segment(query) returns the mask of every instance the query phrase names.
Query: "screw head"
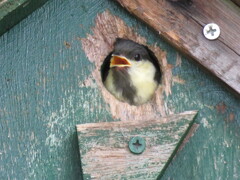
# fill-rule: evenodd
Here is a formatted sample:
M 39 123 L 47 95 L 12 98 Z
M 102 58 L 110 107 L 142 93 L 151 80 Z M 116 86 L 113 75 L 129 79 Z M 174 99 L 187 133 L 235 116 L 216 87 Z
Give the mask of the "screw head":
M 203 29 L 203 33 L 206 38 L 210 40 L 214 40 L 218 38 L 220 35 L 220 29 L 218 25 L 214 23 L 210 23 L 206 25 L 205 25 Z
M 140 153 L 144 152 L 146 145 L 145 139 L 141 137 L 137 136 L 138 137 L 132 137 L 130 140 L 128 146 L 129 144 L 129 148 L 132 153 L 137 154 L 142 154 Z

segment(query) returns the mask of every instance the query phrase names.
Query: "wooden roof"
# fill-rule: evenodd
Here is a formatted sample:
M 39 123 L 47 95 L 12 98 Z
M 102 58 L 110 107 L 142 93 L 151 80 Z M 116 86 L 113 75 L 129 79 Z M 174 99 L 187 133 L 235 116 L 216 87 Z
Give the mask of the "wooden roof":
M 157 31 L 165 39 L 174 46 L 200 64 L 215 75 L 238 93 L 240 95 L 240 75 L 239 71 L 240 67 L 240 38 L 239 34 L 240 26 L 240 10 L 238 6 L 229 1 L 225 1 L 213 0 L 209 1 L 201 0 L 193 1 L 189 3 L 182 1 L 176 2 L 164 0 L 116 0 L 125 8 L 130 12 L 135 15 Z M 214 22 L 220 26 L 221 33 L 219 38 L 217 40 L 211 41 L 205 38 L 202 32 L 205 25 Z

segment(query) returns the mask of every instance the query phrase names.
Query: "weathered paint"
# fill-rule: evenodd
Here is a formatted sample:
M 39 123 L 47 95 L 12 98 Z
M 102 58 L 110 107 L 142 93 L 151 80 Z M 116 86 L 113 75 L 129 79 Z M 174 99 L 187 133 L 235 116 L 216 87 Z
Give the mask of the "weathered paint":
M 83 171 L 83 175 L 90 175 L 83 180 L 89 179 L 102 179 L 106 180 L 119 179 L 137 180 L 139 179 L 155 180 L 163 173 L 162 170 L 167 167 L 167 166 L 184 136 L 190 128 L 197 113 L 196 111 L 189 111 L 183 113 L 171 115 L 152 120 L 144 121 L 126 121 L 95 123 L 77 125 L 78 137 Z M 133 138 L 139 138 L 144 144 L 143 148 L 144 152 L 139 155 L 133 145 L 129 144 Z M 130 152 L 131 148 L 133 153 Z
M 133 40 L 141 44 L 147 45 L 147 41 L 146 38 L 141 36 L 131 28 L 127 26 L 125 22 L 118 17 L 113 15 L 108 11 L 103 12 L 96 17 L 96 23 L 92 30 L 94 35 L 88 34 L 86 38 L 81 38 L 83 49 L 87 56 L 90 61 L 95 64 L 95 68 L 86 82 L 96 82 L 96 83 L 101 91 L 105 101 L 109 104 L 110 110 L 113 118 L 120 119 L 125 121 L 130 119 L 133 120 L 141 120 L 145 121 L 149 119 L 157 118 L 160 114 L 163 116 L 170 113 L 164 103 L 164 92 L 167 96 L 171 94 L 171 87 L 173 79 L 181 79 L 176 77 L 172 76 L 172 65 L 167 62 L 166 56 L 166 52 L 162 51 L 157 45 L 148 45 L 156 55 L 162 68 L 162 80 L 160 88 L 156 91 L 155 96 L 150 102 L 138 107 L 129 105 L 129 104 L 120 102 L 107 91 L 103 85 L 100 74 L 100 70 L 103 60 L 113 49 L 113 44 L 117 37 L 125 38 Z M 90 85 L 90 87 L 93 86 L 89 83 L 85 83 Z M 118 108 L 122 106 L 126 108 Z
M 133 17 L 110 0 L 77 1 L 51 0 L 9 31 L 0 37 L 0 123 L 0 179 L 81 179 L 80 157 L 75 126 L 77 124 L 112 121 L 117 120 L 112 117 L 109 106 L 104 100 L 102 93 L 94 79 L 86 81 L 95 68 L 95 64 L 90 61 L 82 49 L 80 38 L 86 38 L 88 33 L 93 34 L 90 28 L 95 26 L 95 17 L 108 9 L 113 14 L 117 16 L 136 32 L 140 35 L 147 38 L 147 44 L 155 44 L 166 52 L 167 63 L 171 66 L 172 75 L 184 80 L 184 84 L 173 83 L 171 87 L 171 94 L 164 96 L 164 104 L 171 114 L 194 109 L 200 110 L 195 121 L 200 125 L 194 135 L 175 157 L 163 175 L 162 179 L 175 179 L 179 180 L 192 179 L 206 180 L 213 179 L 240 179 L 240 135 L 239 127 L 240 123 L 239 116 L 240 101 L 220 84 L 218 80 L 200 69 L 198 65 L 181 56 L 181 65 L 175 66 L 178 52 L 166 43 L 153 31 Z M 226 107 L 223 113 L 219 112 L 217 106 L 224 103 Z M 66 46 L 66 41 L 71 46 Z
M 39 1 L 33 0 L 1 0 L 0 3 L 0 36 L 24 18 L 26 17 L 35 10 L 39 7 L 43 5 L 47 0 L 37 0 Z

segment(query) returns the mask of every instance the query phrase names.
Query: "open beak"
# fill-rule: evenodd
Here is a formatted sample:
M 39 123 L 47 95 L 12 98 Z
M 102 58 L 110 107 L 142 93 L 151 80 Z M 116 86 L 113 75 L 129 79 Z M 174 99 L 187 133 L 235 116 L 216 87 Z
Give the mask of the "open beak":
M 111 61 L 110 63 L 110 67 L 127 67 L 131 66 L 131 64 L 128 59 L 122 56 L 112 55 Z

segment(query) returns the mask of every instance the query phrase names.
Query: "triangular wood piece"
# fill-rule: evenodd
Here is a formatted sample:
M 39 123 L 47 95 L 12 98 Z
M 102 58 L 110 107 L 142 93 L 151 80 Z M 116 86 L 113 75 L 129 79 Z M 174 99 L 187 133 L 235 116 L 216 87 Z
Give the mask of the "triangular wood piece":
M 100 179 L 109 180 L 126 179 L 130 180 L 135 179 L 139 179 L 156 180 L 161 172 L 171 159 L 176 151 L 179 144 L 190 128 L 197 111 L 188 111 L 183 113 L 171 115 L 165 117 L 161 117 L 157 120 L 153 120 L 144 122 L 134 121 L 126 121 L 112 122 L 96 123 L 77 125 L 78 137 L 84 180 L 91 179 Z M 130 151 L 128 145 L 130 139 L 137 136 L 143 138 L 146 142 L 145 151 L 141 154 L 135 154 Z

